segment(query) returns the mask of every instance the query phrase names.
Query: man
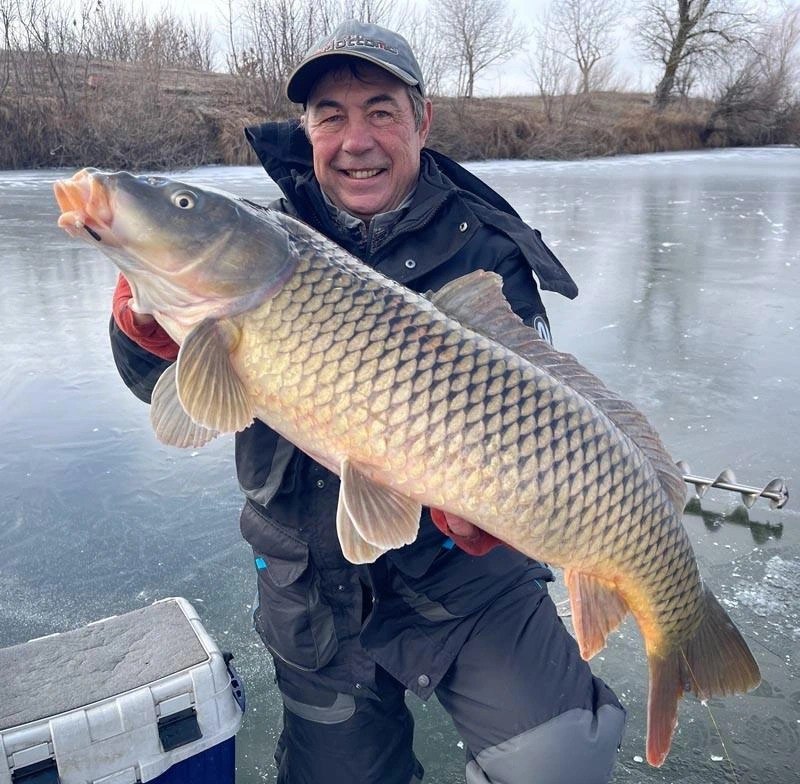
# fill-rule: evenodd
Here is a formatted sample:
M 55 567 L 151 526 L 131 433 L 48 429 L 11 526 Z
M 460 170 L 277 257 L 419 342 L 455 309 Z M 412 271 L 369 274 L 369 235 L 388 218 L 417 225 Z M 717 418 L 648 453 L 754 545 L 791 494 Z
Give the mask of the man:
M 453 720 L 467 747 L 466 779 L 469 784 L 607 782 L 624 727 L 624 712 L 613 693 L 592 674 L 556 614 L 545 584 L 553 578 L 548 568 L 504 546 L 466 521 L 425 509 L 417 541 L 359 568 L 345 561 L 337 540 L 335 521 L 339 479 L 258 421 L 236 436 L 237 472 L 247 500 L 241 518 L 241 531 L 253 549 L 260 591 L 254 624 L 273 657 L 277 681 L 284 703 L 284 726 L 275 756 L 280 784 L 408 784 L 422 779 L 423 771 L 412 750 L 413 721 L 404 701 L 406 689 L 427 700 L 434 692 Z M 532 273 L 543 287 L 574 298 L 578 289 L 541 240 L 494 191 L 452 161 L 424 147 L 433 120 L 420 69 L 405 39 L 387 29 L 350 21 L 312 49 L 288 80 L 287 95 L 305 107 L 301 122 L 273 123 L 247 129 L 247 138 L 284 196 L 272 206 L 301 218 L 376 269 L 418 291 L 436 290 L 448 281 L 477 268 L 493 269 L 504 278 L 504 293 L 516 312 L 546 338 L 550 327 Z M 125 382 L 146 401 L 157 376 L 175 356 L 177 349 L 153 321 L 128 309 L 130 293 L 123 278 L 116 293 L 111 331 L 115 358 Z

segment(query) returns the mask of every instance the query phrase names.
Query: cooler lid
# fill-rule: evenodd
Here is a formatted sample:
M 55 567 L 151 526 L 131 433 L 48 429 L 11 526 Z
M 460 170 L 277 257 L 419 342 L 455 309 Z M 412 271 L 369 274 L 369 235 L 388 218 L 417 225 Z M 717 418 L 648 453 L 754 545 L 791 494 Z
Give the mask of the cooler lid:
M 178 602 L 170 599 L 121 615 L 95 622 L 75 630 L 41 638 L 0 650 L 0 731 L 90 705 L 147 685 L 209 661 L 210 657 Z

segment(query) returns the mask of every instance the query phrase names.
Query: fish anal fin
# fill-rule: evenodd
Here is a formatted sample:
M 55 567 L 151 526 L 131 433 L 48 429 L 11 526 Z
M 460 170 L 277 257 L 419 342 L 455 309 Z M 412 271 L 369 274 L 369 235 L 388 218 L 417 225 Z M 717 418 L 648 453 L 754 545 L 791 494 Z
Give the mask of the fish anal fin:
M 201 447 L 220 434 L 196 423 L 183 408 L 178 397 L 176 383 L 176 366 L 173 362 L 162 374 L 154 388 L 151 401 L 150 418 L 157 439 L 163 443 L 180 448 Z
M 194 328 L 183 341 L 178 355 L 176 380 L 178 396 L 183 407 L 192 420 L 210 429 L 222 432 L 234 432 L 244 429 L 252 422 L 254 415 L 253 405 L 247 390 L 231 365 L 230 354 L 238 339 L 238 331 L 229 321 L 206 319 Z
M 421 504 L 405 496 L 390 487 L 375 482 L 353 462 L 346 458 L 341 463 L 340 505 L 343 503 L 348 516 L 357 532 L 363 540 L 383 551 L 401 547 L 414 541 L 418 533 L 421 510 Z
M 756 687 L 761 679 L 759 668 L 744 639 L 716 598 L 707 586 L 703 586 L 704 611 L 700 622 L 692 637 L 680 646 L 663 656 L 649 655 L 648 660 L 650 679 L 648 706 L 647 759 L 651 765 L 658 766 L 662 764 L 669 750 L 672 736 L 677 720 L 677 702 L 685 691 L 692 691 L 701 699 L 746 692 Z
M 576 570 L 566 569 L 565 574 L 565 581 L 569 592 L 574 632 L 583 658 L 587 661 L 605 647 L 607 635 L 618 627 L 628 612 L 628 607 L 623 597 L 615 585 L 592 575 Z

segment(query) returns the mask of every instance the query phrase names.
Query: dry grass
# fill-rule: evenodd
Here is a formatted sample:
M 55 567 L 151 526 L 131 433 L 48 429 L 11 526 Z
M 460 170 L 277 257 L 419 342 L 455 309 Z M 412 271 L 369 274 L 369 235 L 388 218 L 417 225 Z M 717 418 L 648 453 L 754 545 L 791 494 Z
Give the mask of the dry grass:
M 454 101 L 443 101 L 437 107 L 437 118 L 431 143 L 456 157 L 495 158 L 530 158 L 563 159 L 702 148 L 701 136 L 710 108 L 707 102 L 698 101 L 659 113 L 651 109 L 649 96 L 630 93 L 597 93 L 586 96 L 565 96 L 557 99 L 548 118 L 541 100 L 537 98 L 487 99 L 460 105 Z
M 13 67 L 16 77 L 0 96 L 0 169 L 90 165 L 119 169 L 177 169 L 203 164 L 251 164 L 256 162 L 243 136 L 243 127 L 258 121 L 291 117 L 297 108 L 287 105 L 268 114 L 262 110 L 264 87 L 253 81 L 232 75 L 125 64 L 63 60 L 57 66 L 28 54 Z M 561 159 L 693 149 L 724 143 L 724 136 L 705 133 L 714 107 L 707 101 L 691 101 L 659 113 L 651 108 L 649 95 L 632 93 L 594 93 L 587 96 L 563 96 L 546 103 L 536 96 L 464 100 L 434 97 L 435 120 L 429 144 L 456 159 Z M 793 112 L 772 142 L 793 142 L 800 138 L 800 111 Z

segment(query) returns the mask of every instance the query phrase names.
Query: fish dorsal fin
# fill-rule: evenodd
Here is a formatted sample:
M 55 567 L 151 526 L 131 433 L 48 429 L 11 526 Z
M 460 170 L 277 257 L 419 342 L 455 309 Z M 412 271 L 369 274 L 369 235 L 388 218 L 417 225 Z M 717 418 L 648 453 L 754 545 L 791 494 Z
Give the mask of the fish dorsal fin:
M 436 307 L 468 327 L 500 343 L 569 386 L 591 402 L 634 441 L 650 461 L 675 509 L 679 515 L 685 507 L 686 491 L 682 475 L 663 445 L 657 433 L 647 419 L 635 406 L 607 388 L 603 382 L 579 363 L 572 355 L 557 351 L 514 313 L 502 292 L 502 279 L 497 273 L 481 270 L 477 270 L 448 283 L 429 298 Z
M 340 472 L 341 483 L 337 519 L 337 530 L 345 557 L 355 563 L 370 562 L 387 550 L 401 547 L 414 541 L 418 532 L 422 505 L 390 488 L 374 482 L 351 461 L 346 457 L 342 462 Z M 366 555 L 369 560 L 352 560 Z M 363 544 L 367 544 L 370 548 L 363 548 Z
M 176 366 L 173 362 L 162 374 L 154 387 L 151 403 L 150 418 L 156 436 L 162 443 L 182 448 L 203 446 L 218 435 L 218 431 L 212 430 L 196 423 L 185 411 L 178 398 L 176 382 Z
M 243 429 L 251 423 L 254 417 L 253 404 L 243 383 L 232 367 L 230 360 L 230 352 L 238 342 L 238 331 L 230 321 L 206 319 L 194 328 L 182 343 L 177 360 L 176 382 L 179 400 L 187 413 L 194 421 L 208 428 L 222 432 L 235 432 Z

